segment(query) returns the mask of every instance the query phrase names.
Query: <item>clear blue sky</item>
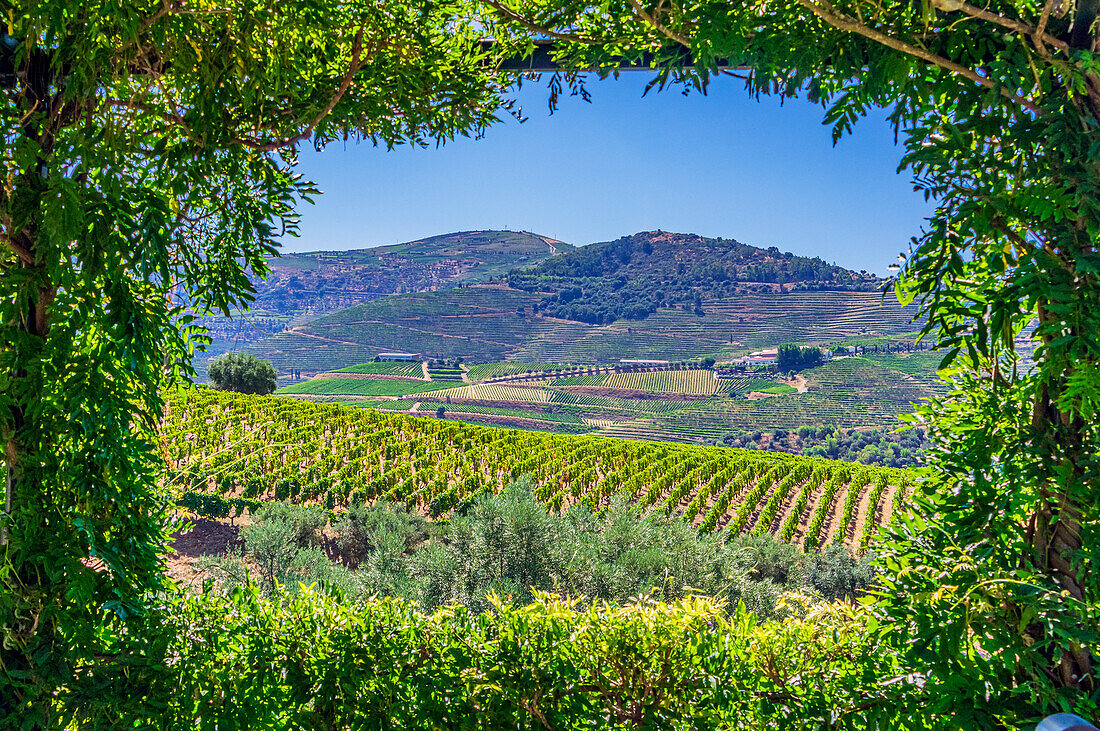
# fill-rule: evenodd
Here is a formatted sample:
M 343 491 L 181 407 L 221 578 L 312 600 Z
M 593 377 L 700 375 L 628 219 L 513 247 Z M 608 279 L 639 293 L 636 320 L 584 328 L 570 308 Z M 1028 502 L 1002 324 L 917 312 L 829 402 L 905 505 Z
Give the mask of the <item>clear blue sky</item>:
M 528 120 L 522 125 L 510 119 L 489 129 L 482 140 L 459 139 L 439 148 L 386 150 L 365 144 L 332 145 L 322 153 L 303 152 L 301 170 L 325 191 L 314 206 L 303 206 L 301 238 L 287 240 L 284 251 L 339 250 L 397 243 L 447 232 L 476 229 L 528 230 L 580 245 L 653 229 L 734 238 L 744 243 L 818 256 L 851 268 L 884 273 L 920 228 L 931 207 L 913 189 L 908 175 L 895 172 L 901 149 L 895 145 L 893 132 L 881 117 L 865 120 L 834 148 L 830 129 L 821 125 L 822 109 L 802 101 L 750 100 L 741 81 L 727 77 L 715 81 L 707 96 L 670 89 L 641 98 L 649 73 L 629 71 L 616 80 L 590 81 L 592 104 L 566 96 L 553 116 L 548 115 L 546 83 L 526 84 L 518 96 Z

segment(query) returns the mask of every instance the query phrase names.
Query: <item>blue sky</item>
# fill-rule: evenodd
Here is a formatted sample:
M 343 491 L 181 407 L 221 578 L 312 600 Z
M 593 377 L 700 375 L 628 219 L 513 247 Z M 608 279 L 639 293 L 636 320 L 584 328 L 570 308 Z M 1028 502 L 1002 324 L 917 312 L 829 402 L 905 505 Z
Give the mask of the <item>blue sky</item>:
M 589 81 L 592 103 L 566 97 L 553 115 L 548 115 L 546 82 L 527 84 L 517 96 L 528 119 L 522 125 L 510 119 L 489 129 L 482 140 L 458 139 L 440 148 L 387 150 L 364 144 L 332 145 L 322 153 L 303 152 L 300 171 L 318 183 L 325 194 L 302 209 L 301 238 L 286 241 L 284 251 L 339 250 L 402 242 L 455 230 L 489 229 L 529 230 L 579 245 L 652 229 L 718 236 L 823 258 L 851 268 L 883 273 L 919 230 L 931 207 L 913 189 L 908 175 L 895 172 L 901 149 L 895 145 L 893 131 L 881 118 L 867 119 L 834 148 L 830 129 L 821 125 L 822 109 L 799 100 L 780 105 L 777 98 L 749 99 L 739 79 L 716 79 L 707 96 L 670 89 L 641 98 L 649 73 L 628 71 L 617 80 Z

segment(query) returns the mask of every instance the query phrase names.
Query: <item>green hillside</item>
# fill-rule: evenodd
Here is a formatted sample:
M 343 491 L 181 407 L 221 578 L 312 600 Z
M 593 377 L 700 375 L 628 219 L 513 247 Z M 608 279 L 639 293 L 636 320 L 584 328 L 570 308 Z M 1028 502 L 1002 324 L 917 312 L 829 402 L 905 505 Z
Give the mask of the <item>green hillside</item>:
M 894 335 L 913 331 L 914 306 L 904 307 L 876 292 L 836 291 L 753 292 L 704 302 L 704 315 L 677 308 L 662 308 L 643 320 L 623 320 L 600 326 L 536 315 L 532 309 L 542 295 L 496 286 L 475 286 L 389 297 L 335 312 L 247 346 L 247 350 L 273 362 L 280 374 L 295 368 L 308 375 L 370 361 L 381 351 L 417 352 L 427 358 L 459 358 L 479 362 L 520 361 L 534 363 L 590 364 L 614 363 L 623 358 L 693 359 L 710 355 L 720 359 L 783 342 L 832 342 L 853 336 Z
M 683 306 L 703 315 L 703 301 L 732 297 L 755 291 L 873 291 L 879 288 L 878 278 L 865 272 L 855 272 L 821 260 L 782 252 L 775 247 L 764 249 L 746 245 L 731 239 L 714 239 L 693 235 L 658 231 L 640 233 L 613 241 L 593 244 L 553 257 L 533 266 L 518 268 L 509 275 L 509 285 L 526 291 L 551 293 L 540 299 L 539 308 L 551 316 L 594 324 L 607 324 L 622 319 L 644 319 L 662 307 Z
M 246 501 L 280 499 L 340 506 L 386 498 L 432 516 L 443 516 L 525 475 L 532 477 L 537 497 L 557 511 L 579 501 L 600 507 L 617 495 L 639 504 L 678 514 L 704 530 L 723 528 L 733 533 L 768 533 L 815 548 L 831 539 L 862 549 L 905 500 L 914 475 L 906 471 L 765 452 L 512 431 L 434 419 L 416 419 L 335 405 L 246 396 L 199 388 L 174 399 L 162 434 L 175 486 L 204 494 L 216 489 Z
M 240 348 L 326 313 L 400 293 L 412 293 L 504 278 L 514 267 L 537 263 L 556 254 L 573 250 L 571 245 L 527 232 L 495 231 L 469 231 L 436 236 L 408 243 L 347 251 L 325 251 L 287 254 L 270 260 L 271 274 L 264 280 L 255 279 L 256 297 L 246 317 L 238 313 L 230 317 L 211 315 L 201 320 L 214 340 L 194 363 L 200 379 L 205 380 L 208 360 L 222 353 Z M 348 364 L 366 359 L 348 360 Z

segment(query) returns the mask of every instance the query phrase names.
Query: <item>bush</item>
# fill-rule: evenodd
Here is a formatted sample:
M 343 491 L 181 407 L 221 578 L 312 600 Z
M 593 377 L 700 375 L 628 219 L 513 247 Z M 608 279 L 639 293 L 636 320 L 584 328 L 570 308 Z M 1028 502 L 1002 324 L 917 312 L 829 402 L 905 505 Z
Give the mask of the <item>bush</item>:
M 271 522 L 281 522 L 287 524 L 289 531 L 289 540 L 299 547 L 304 548 L 319 545 L 323 541 L 322 531 L 329 522 L 328 513 L 319 507 L 281 502 L 262 503 L 252 514 L 253 523 L 261 524 Z
M 407 512 L 403 505 L 379 501 L 370 506 L 354 506 L 345 513 L 335 525 L 336 542 L 343 560 L 354 568 L 373 553 L 383 548 L 399 547 L 398 556 L 428 538 L 428 523 L 418 515 Z
M 198 566 L 209 571 L 225 591 L 253 583 L 267 596 L 274 596 L 281 587 L 292 593 L 296 592 L 300 585 L 316 585 L 351 596 L 359 594 L 359 583 L 356 577 L 344 567 L 333 562 L 319 546 L 322 538 L 320 531 L 327 522 L 326 514 L 318 508 L 282 503 L 270 503 L 259 508 L 253 516 L 254 522 L 239 531 L 244 546 L 231 549 L 223 557 L 201 561 Z
M 811 557 L 808 565 L 807 578 L 815 590 L 828 600 L 843 599 L 851 599 L 859 596 L 870 588 L 875 578 L 875 570 L 870 564 L 871 557 L 869 554 L 857 559 L 843 544 L 834 543 L 825 548 L 819 553 Z
M 623 607 L 598 603 L 585 607 L 541 594 L 526 608 L 493 601 L 492 612 L 478 616 L 460 607 L 427 615 L 399 599 L 352 603 L 315 591 L 269 598 L 248 589 L 229 596 L 180 596 L 148 622 L 152 646 L 139 645 L 133 633 L 115 633 L 118 657 L 129 659 L 123 673 L 117 664 L 96 663 L 59 695 L 61 709 L 75 715 L 74 727 L 114 727 L 124 717 L 127 727 L 192 728 L 560 729 L 627 728 L 670 729 L 791 728 L 932 728 L 910 699 L 920 694 L 863 610 L 841 606 L 821 607 L 805 619 L 763 625 L 735 606 L 728 616 L 720 602 L 694 597 L 669 604 L 643 600 Z

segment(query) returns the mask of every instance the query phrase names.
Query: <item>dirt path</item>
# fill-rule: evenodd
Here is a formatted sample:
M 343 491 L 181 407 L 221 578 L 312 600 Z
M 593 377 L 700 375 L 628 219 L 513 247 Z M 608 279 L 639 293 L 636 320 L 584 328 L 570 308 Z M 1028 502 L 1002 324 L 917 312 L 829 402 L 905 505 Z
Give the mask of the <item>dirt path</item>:
M 807 504 L 807 508 L 799 517 L 794 531 L 792 535 L 791 542 L 799 545 L 803 545 L 803 539 L 812 520 L 813 516 L 825 493 L 824 487 L 828 480 L 826 480 L 816 487 Z
M 786 384 L 796 388 L 798 393 L 806 393 L 808 390 L 808 383 L 806 377 L 800 374 L 796 374 L 792 379 L 783 382 Z
M 740 509 L 747 495 L 758 483 L 763 477 L 763 475 L 759 475 L 742 488 L 737 494 L 732 497 L 724 513 L 719 518 L 714 528 L 719 529 L 725 528 L 737 513 Z M 708 501 L 707 510 L 715 503 L 720 495 L 720 493 L 711 497 Z M 756 512 L 758 513 L 763 503 L 763 500 L 757 503 Z M 751 528 L 748 524 L 742 529 L 742 533 L 748 532 Z
M 844 508 L 847 498 L 848 485 L 845 485 L 838 489 L 834 497 L 834 503 L 823 523 L 820 535 L 823 544 L 828 541 L 834 539 L 834 533 L 839 529 L 843 516 Z M 847 545 L 851 545 L 846 536 L 840 536 L 839 539 Z M 851 523 L 848 529 L 851 530 Z
M 223 556 L 227 551 L 240 546 L 239 527 L 208 518 L 195 517 L 190 520 L 192 527 L 188 532 L 177 532 L 173 534 L 171 546 L 176 551 L 169 555 L 166 562 L 169 574 L 186 587 L 200 587 L 206 574 L 197 565 L 203 558 Z
M 879 510 L 881 517 L 879 523 L 881 525 L 886 525 L 893 519 L 893 507 L 897 492 L 904 489 L 900 485 L 889 484 L 880 498 Z

